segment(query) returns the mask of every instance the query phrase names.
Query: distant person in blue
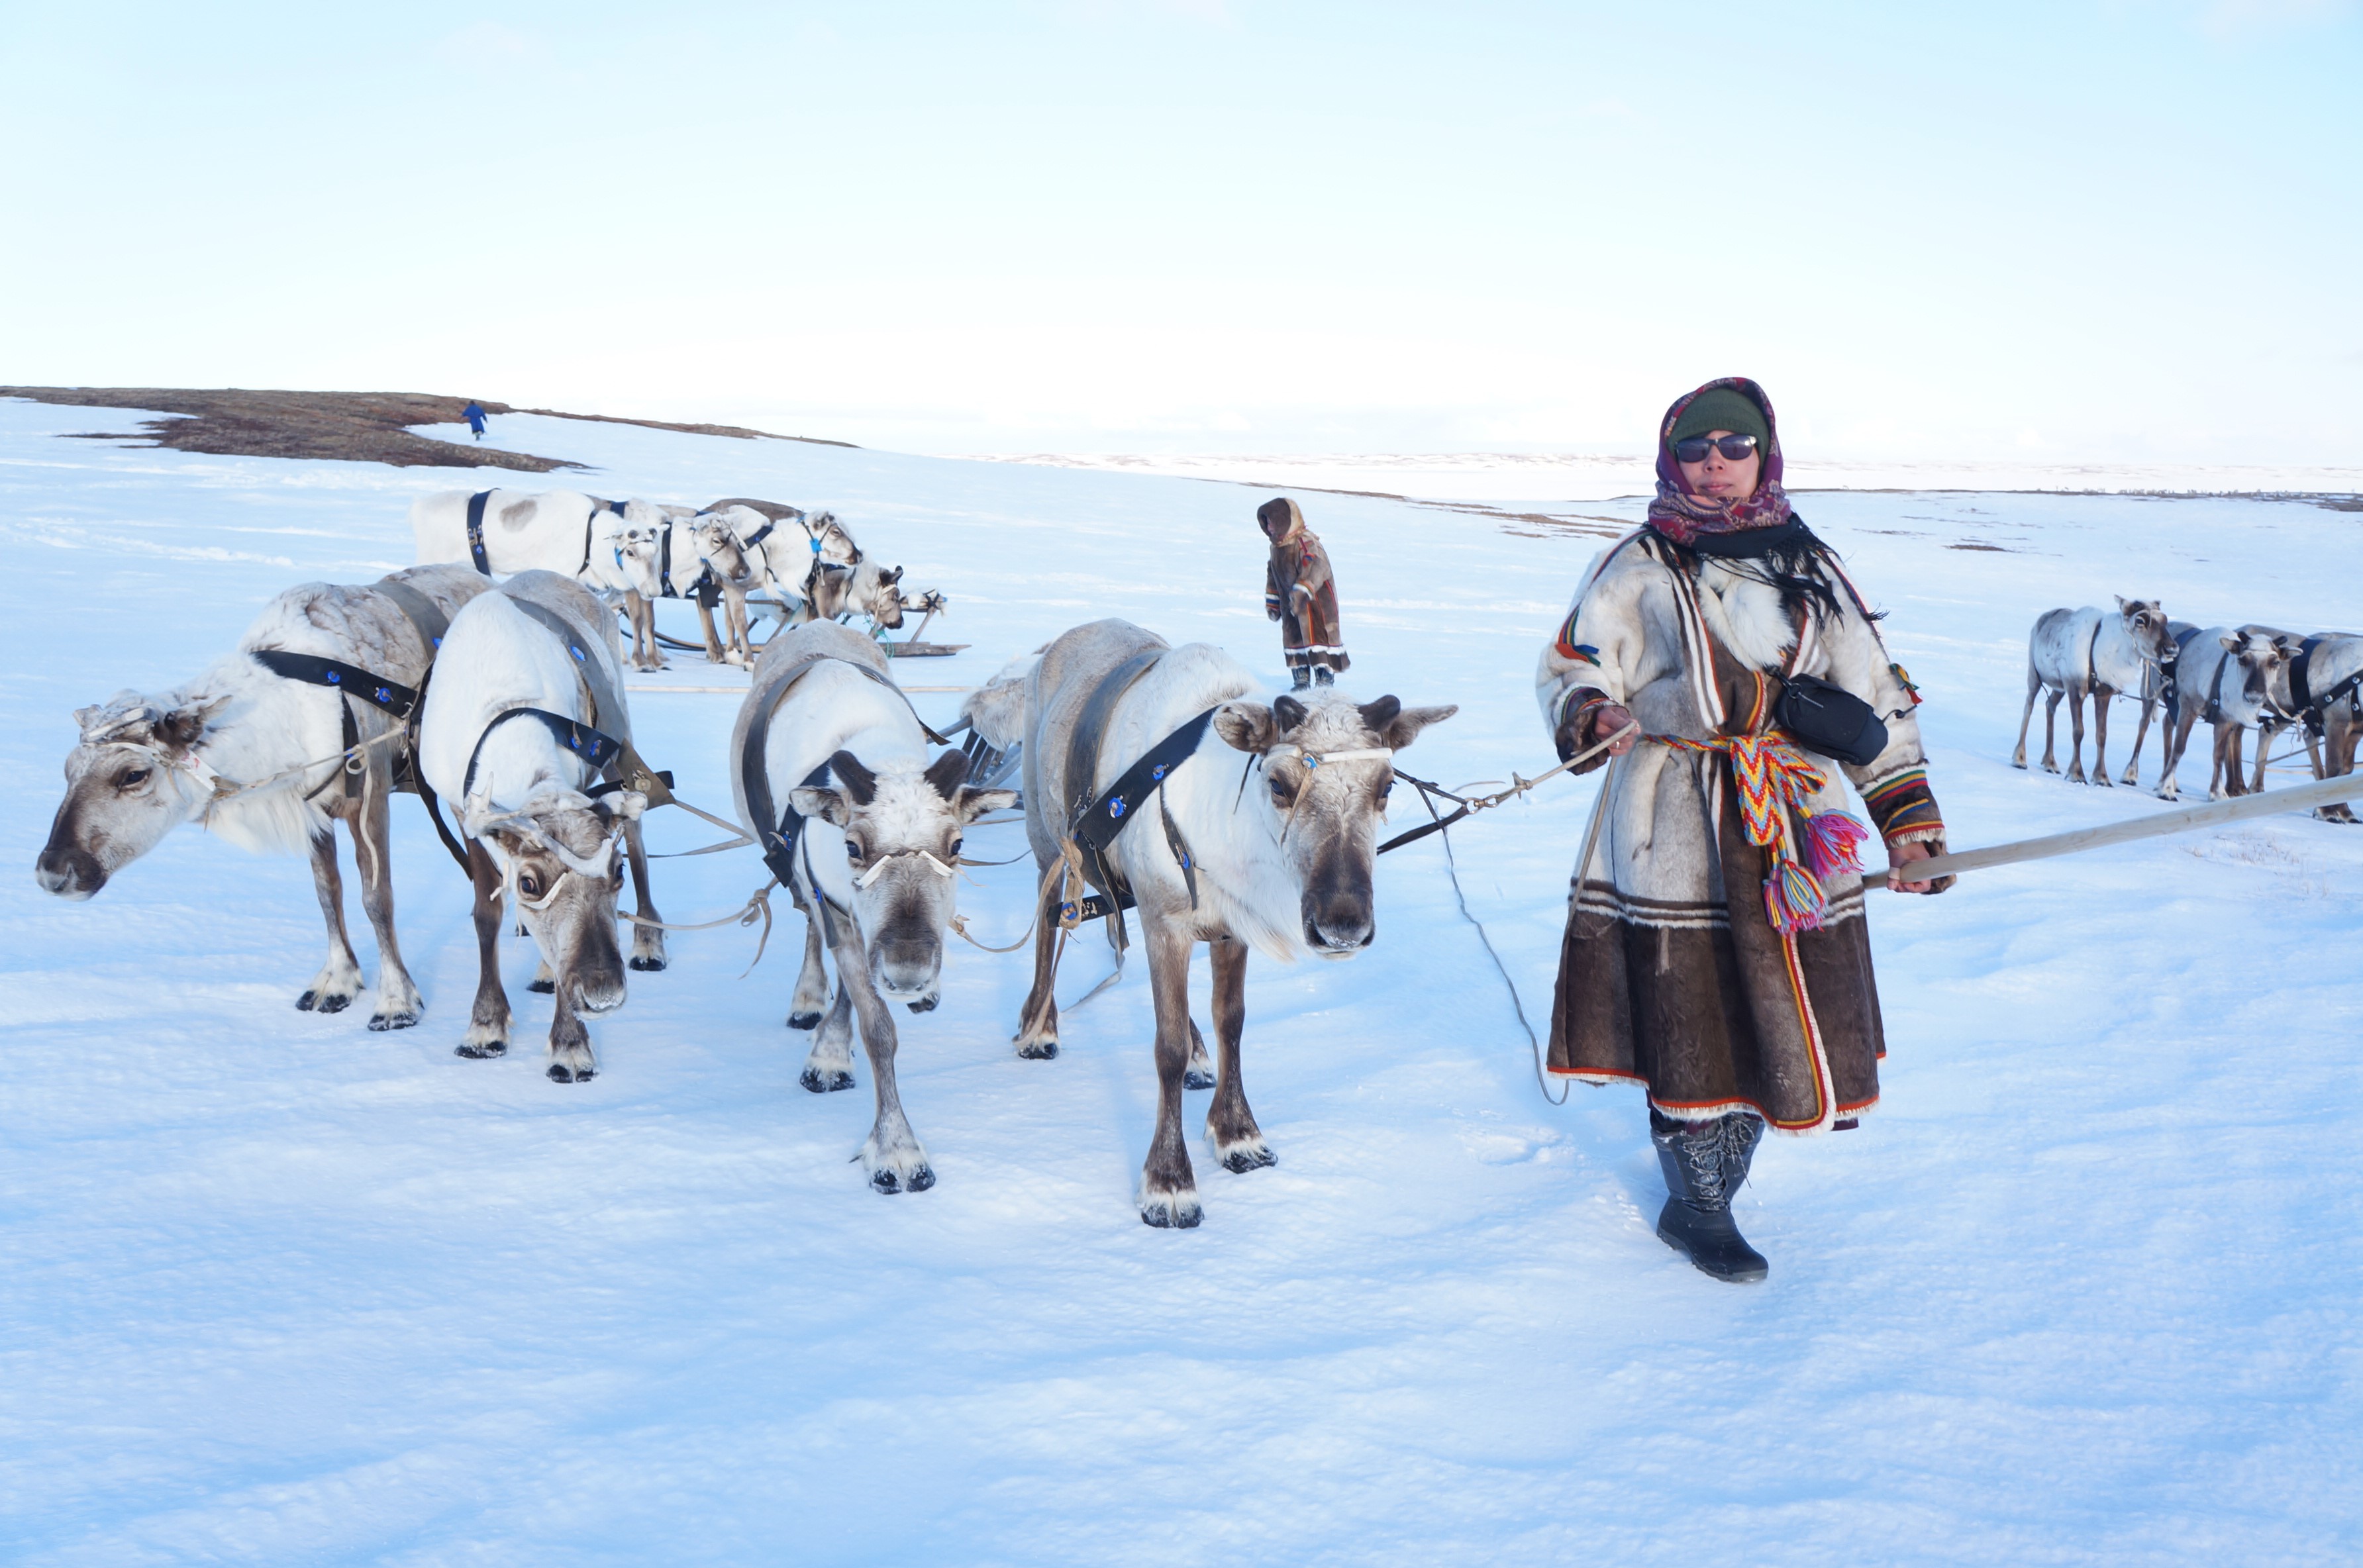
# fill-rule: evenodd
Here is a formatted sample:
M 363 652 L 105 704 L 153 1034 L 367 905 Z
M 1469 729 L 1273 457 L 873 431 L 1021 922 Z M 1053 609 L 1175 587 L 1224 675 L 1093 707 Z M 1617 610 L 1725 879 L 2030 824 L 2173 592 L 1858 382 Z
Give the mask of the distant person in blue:
M 482 440 L 486 429 L 488 415 L 484 408 L 478 403 L 471 400 L 463 410 L 463 416 L 469 424 L 477 441 Z

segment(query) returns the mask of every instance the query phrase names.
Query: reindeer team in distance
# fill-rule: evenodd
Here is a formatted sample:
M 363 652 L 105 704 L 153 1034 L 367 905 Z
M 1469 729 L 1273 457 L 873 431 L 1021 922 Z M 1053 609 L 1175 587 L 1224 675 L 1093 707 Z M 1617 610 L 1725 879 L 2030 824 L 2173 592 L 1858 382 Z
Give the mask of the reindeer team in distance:
M 2363 637 L 2336 633 L 2301 635 L 2258 624 L 2202 627 L 2168 618 L 2159 601 L 2118 598 L 2115 609 L 2053 609 L 2041 613 L 2030 633 L 2025 707 L 2013 767 L 2027 767 L 2027 733 L 2037 697 L 2046 700 L 2043 770 L 2058 773 L 2055 714 L 2064 700 L 2069 706 L 2071 733 L 2067 780 L 2087 782 L 2081 756 L 2084 700 L 2092 699 L 2096 738 L 2091 784 L 2111 786 L 2105 754 L 2110 701 L 2122 694 L 2140 703 L 2140 723 L 2120 783 L 2136 784 L 2141 746 L 2156 710 L 2164 707 L 2158 796 L 2179 800 L 2177 770 L 2195 728 L 2203 720 L 2213 732 L 2208 797 L 2213 801 L 2263 791 L 2272 742 L 2291 727 L 2299 728 L 2316 779 L 2350 774 L 2363 723 Z M 2244 776 L 2244 743 L 2248 729 L 2258 731 L 2254 776 Z M 2317 808 L 2324 821 L 2355 822 L 2347 805 Z

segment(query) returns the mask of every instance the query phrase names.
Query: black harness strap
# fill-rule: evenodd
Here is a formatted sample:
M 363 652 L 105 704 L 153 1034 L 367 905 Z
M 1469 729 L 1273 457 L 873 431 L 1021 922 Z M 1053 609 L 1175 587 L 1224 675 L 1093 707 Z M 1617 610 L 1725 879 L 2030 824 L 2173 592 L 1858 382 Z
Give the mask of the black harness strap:
M 584 723 L 545 710 L 526 705 L 505 710 L 488 723 L 472 750 L 463 778 L 463 800 L 471 790 L 483 747 L 492 734 L 509 721 L 522 717 L 538 721 L 557 740 L 598 772 L 604 774 L 617 764 L 624 753 L 625 743 Z
M 377 707 L 397 720 L 406 720 L 417 706 L 418 691 L 344 661 L 280 649 L 257 649 L 250 656 L 264 668 L 281 678 L 325 687 Z
M 1466 799 L 1432 783 L 1406 774 L 1399 767 L 1394 769 L 1394 776 L 1413 785 L 1420 793 L 1431 814 L 1431 822 L 1399 834 L 1379 846 L 1375 853 L 1381 855 L 1443 830 L 1470 815 L 1474 808 Z M 1459 803 L 1459 808 L 1448 816 L 1436 818 L 1433 804 L 1426 799 L 1430 796 Z
M 493 491 L 473 493 L 467 503 L 466 528 L 470 551 L 475 569 L 486 577 L 494 575 L 488 562 L 488 557 L 483 536 L 483 519 L 486 504 Z
M 776 830 L 760 834 L 763 862 L 783 886 L 793 887 L 791 875 L 804 824 L 810 820 L 795 809 L 792 795 L 781 809 Z M 802 782 L 802 788 L 818 788 L 826 785 L 830 767 L 826 761 L 813 769 Z M 814 893 L 820 895 L 816 883 L 807 872 L 807 880 L 814 880 Z

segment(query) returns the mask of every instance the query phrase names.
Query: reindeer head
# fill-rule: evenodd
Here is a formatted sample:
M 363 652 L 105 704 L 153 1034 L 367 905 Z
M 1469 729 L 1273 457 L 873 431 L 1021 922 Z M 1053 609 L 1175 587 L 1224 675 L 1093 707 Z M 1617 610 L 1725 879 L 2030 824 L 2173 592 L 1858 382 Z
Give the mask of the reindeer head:
M 117 870 L 153 848 L 171 830 L 200 815 L 212 792 L 195 751 L 210 721 L 229 700 L 226 697 L 194 701 L 152 699 L 127 690 L 105 703 L 76 712 L 82 739 L 65 759 L 66 793 L 56 812 L 50 838 L 36 860 L 36 881 L 45 890 L 77 901 L 94 896 Z
M 540 954 L 574 1009 L 588 1015 L 611 1011 L 626 1000 L 626 968 L 616 936 L 616 901 L 622 878 L 621 825 L 645 811 L 645 796 L 624 790 L 595 799 L 545 779 L 516 812 L 502 812 L 479 796 L 462 816 L 466 834 L 485 844 Z
M 2278 636 L 2256 630 L 2243 629 L 2218 638 L 2229 657 L 2235 661 L 2242 674 L 2243 690 L 2248 705 L 2257 712 L 2289 716 L 2295 706 L 2289 668 L 2303 646 L 2301 640 L 2285 635 Z
M 1017 797 L 1011 790 L 973 789 L 964 784 L 970 759 L 958 750 L 946 750 L 923 770 L 908 762 L 873 771 L 842 749 L 829 760 L 836 786 L 797 788 L 791 796 L 795 811 L 840 829 L 854 885 L 859 932 L 882 995 L 906 1001 L 913 1012 L 929 1011 L 937 1000 L 944 933 L 956 915 L 953 869 L 960 860 L 964 828 L 986 812 L 1013 806 Z
M 718 518 L 706 518 L 696 523 L 691 531 L 697 559 L 710 567 L 717 578 L 737 587 L 748 584 L 753 571 L 743 539 L 727 523 Z
M 2125 632 L 2140 657 L 2147 663 L 2162 666 L 2171 661 L 2176 652 L 2169 620 L 2162 608 L 2162 601 L 2128 600 L 2118 595 L 2116 602 Z
M 660 521 L 628 524 L 616 534 L 613 546 L 617 569 L 632 590 L 649 601 L 662 597 L 661 570 L 661 532 L 671 525 Z
M 1369 945 L 1376 935 L 1372 878 L 1377 831 L 1393 782 L 1392 754 L 1410 745 L 1424 729 L 1456 713 L 1455 704 L 1405 710 L 1392 694 L 1360 705 L 1332 692 L 1309 705 L 1292 696 L 1279 697 L 1270 707 L 1245 701 L 1227 703 L 1215 713 L 1214 726 L 1226 744 L 1260 757 L 1263 803 L 1299 893 L 1303 939 L 1317 955 L 1345 957 Z
M 885 569 L 868 559 L 856 567 L 853 584 L 854 608 L 867 614 L 880 625 L 889 629 L 900 629 L 904 620 L 900 587 L 904 573 L 902 566 Z

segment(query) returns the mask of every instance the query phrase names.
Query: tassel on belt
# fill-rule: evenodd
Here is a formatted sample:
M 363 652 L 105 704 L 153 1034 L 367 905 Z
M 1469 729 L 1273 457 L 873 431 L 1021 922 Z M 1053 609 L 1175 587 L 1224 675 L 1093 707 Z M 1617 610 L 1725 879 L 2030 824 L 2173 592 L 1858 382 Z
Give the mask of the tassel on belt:
M 1774 734 L 1721 736 L 1704 742 L 1655 734 L 1645 738 L 1677 751 L 1721 756 L 1729 763 L 1747 840 L 1766 852 L 1770 871 L 1763 885 L 1766 913 L 1771 926 L 1785 936 L 1819 928 L 1829 914 L 1825 880 L 1839 875 L 1863 873 L 1858 846 L 1869 838 L 1869 830 L 1843 811 L 1813 812 L 1807 802 L 1827 781 L 1827 776 L 1784 736 Z M 1797 827 L 1803 823 L 1802 853 Z

